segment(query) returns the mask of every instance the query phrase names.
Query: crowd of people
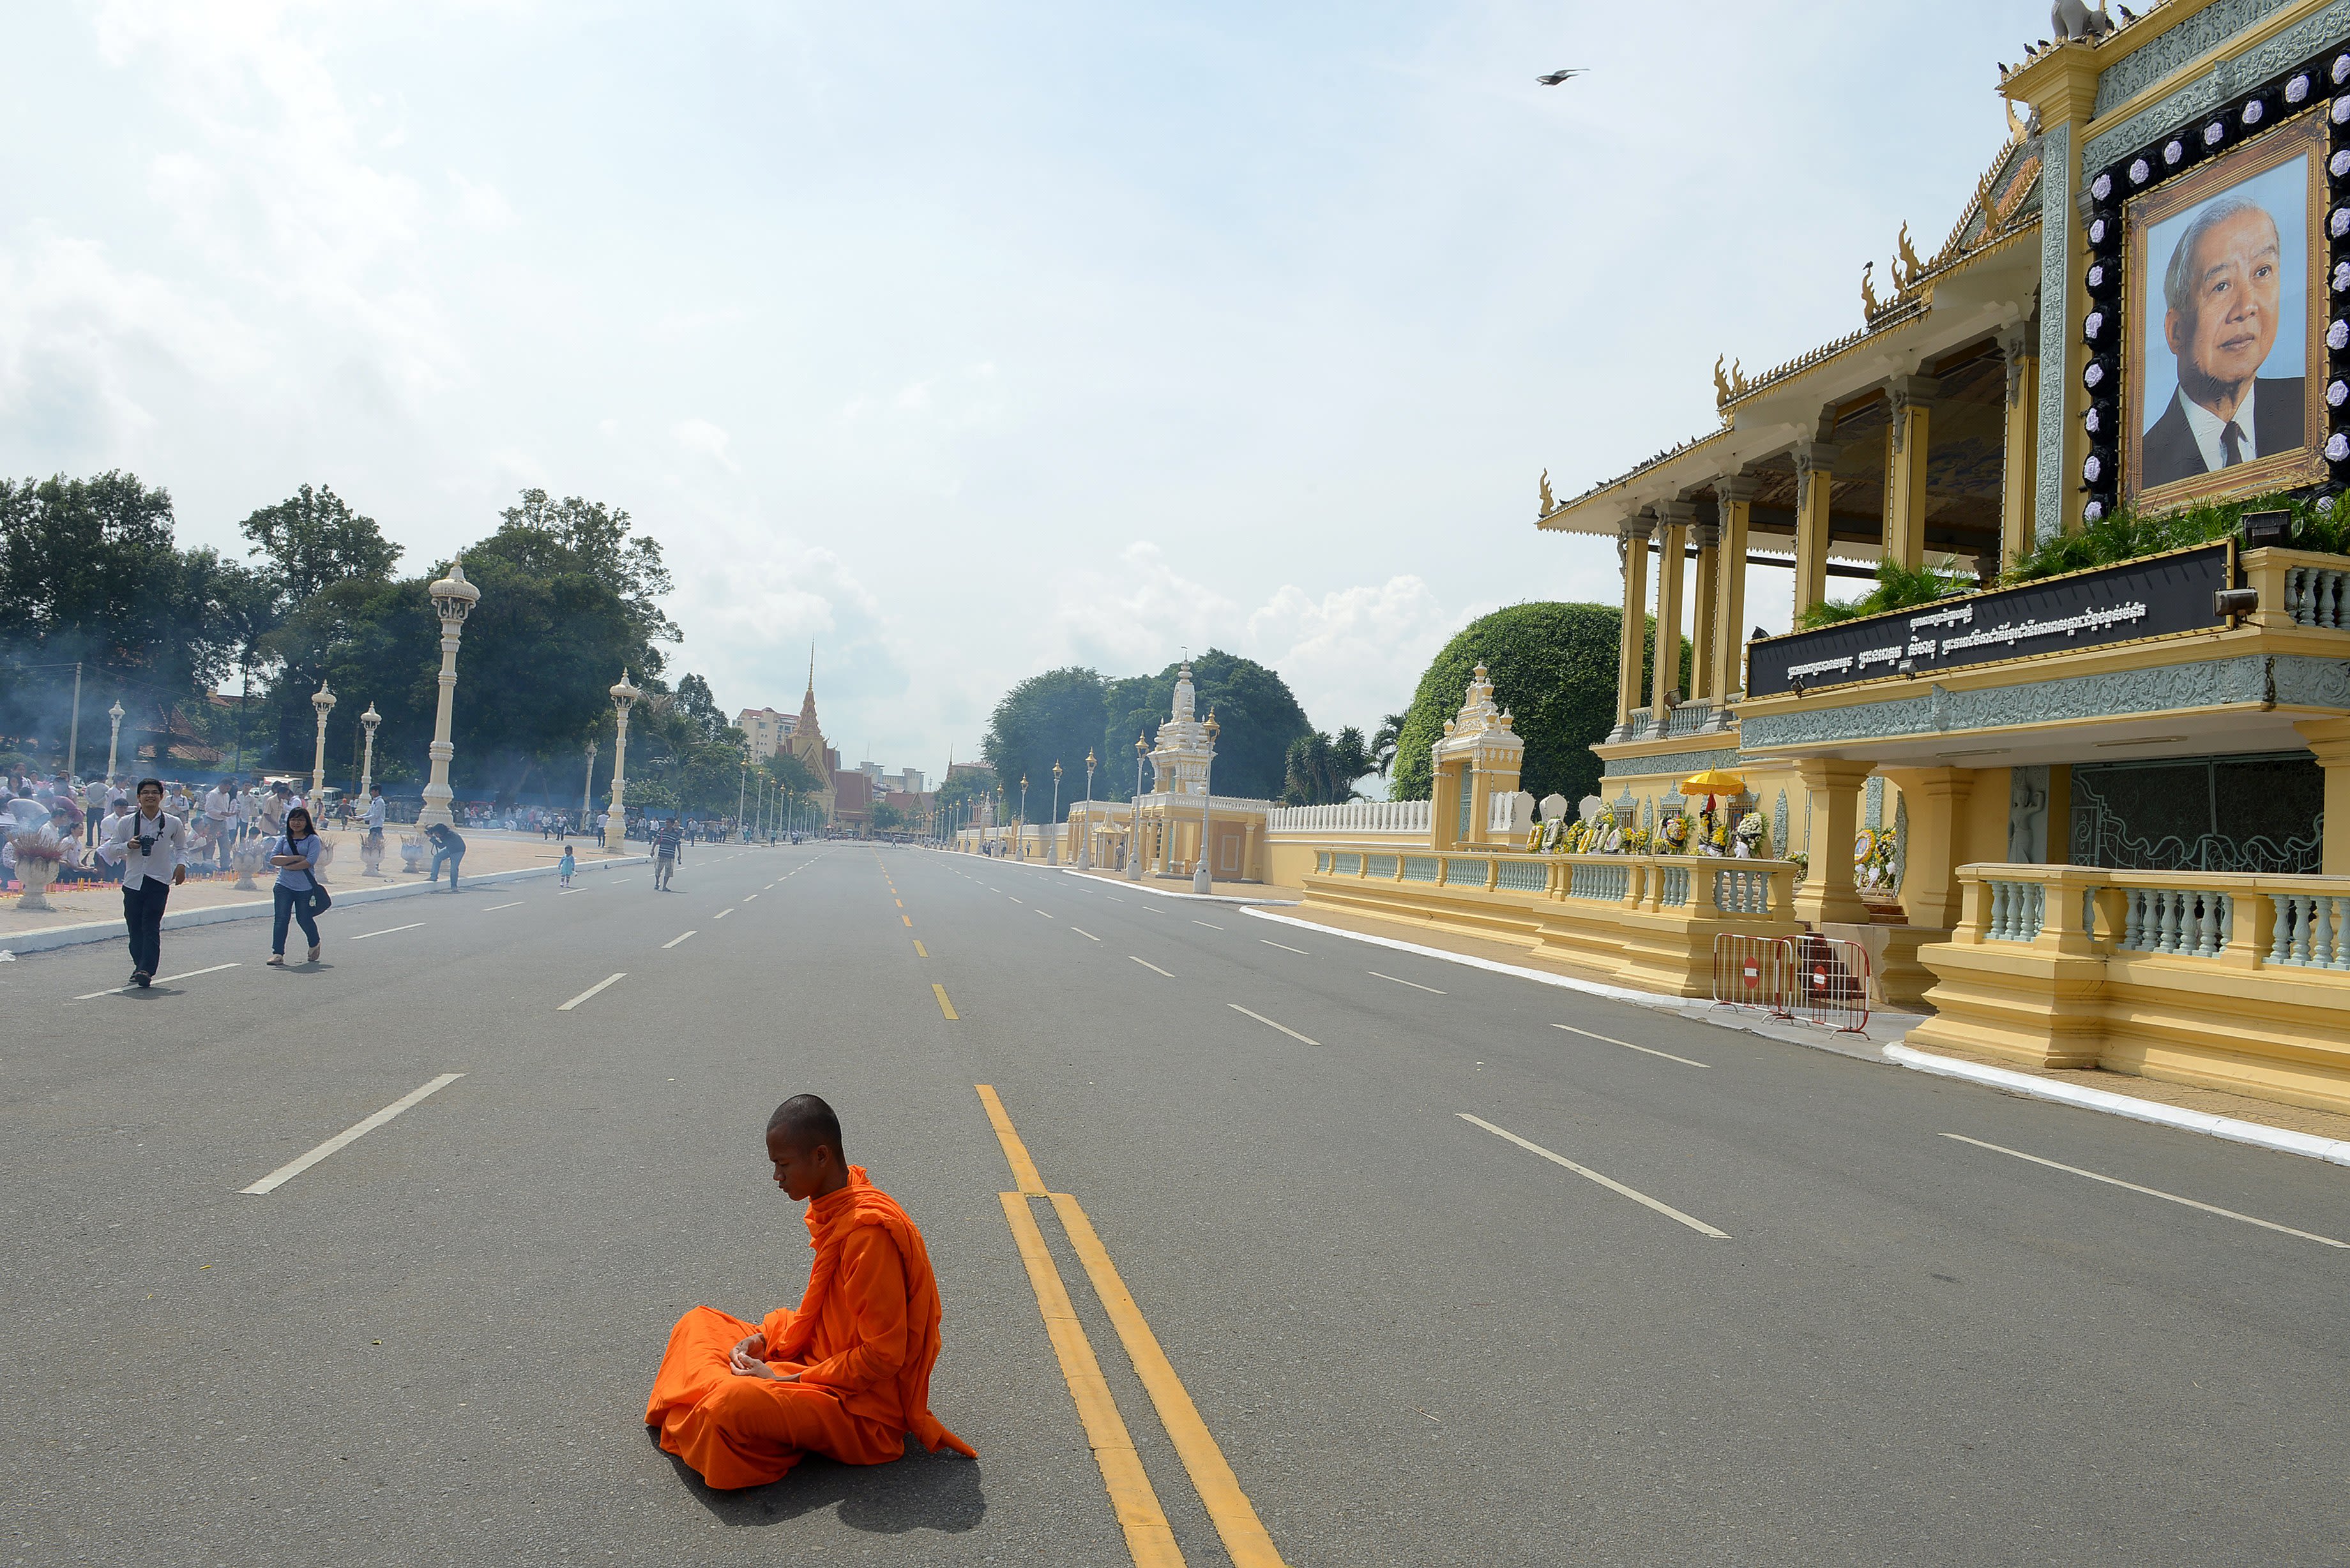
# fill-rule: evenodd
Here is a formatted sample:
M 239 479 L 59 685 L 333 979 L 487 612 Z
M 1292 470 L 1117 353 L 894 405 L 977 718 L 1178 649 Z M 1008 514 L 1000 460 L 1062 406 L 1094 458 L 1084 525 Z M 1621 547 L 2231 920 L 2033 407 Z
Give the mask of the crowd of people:
M 125 858 L 112 847 L 119 840 L 114 829 L 136 812 L 136 795 L 129 784 L 97 779 L 76 781 L 62 772 L 46 781 L 18 772 L 0 776 L 0 878 L 17 880 L 17 837 L 46 826 L 66 848 L 55 879 L 60 883 L 123 881 Z M 255 779 L 247 784 L 232 774 L 204 790 L 176 781 L 159 781 L 160 809 L 180 821 L 185 836 L 183 864 L 196 873 L 227 872 L 237 846 L 252 838 L 282 836 L 288 815 L 296 809 L 309 812 L 312 804 L 287 782 Z M 343 802 L 344 821 L 351 820 L 351 802 Z

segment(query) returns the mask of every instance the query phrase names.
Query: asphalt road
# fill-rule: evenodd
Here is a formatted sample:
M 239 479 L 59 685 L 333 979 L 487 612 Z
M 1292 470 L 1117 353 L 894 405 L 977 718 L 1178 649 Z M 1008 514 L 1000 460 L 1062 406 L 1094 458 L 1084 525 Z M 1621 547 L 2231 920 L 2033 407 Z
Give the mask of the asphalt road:
M 2350 1171 L 2010 1096 L 1117 885 L 922 851 L 838 845 L 692 852 L 670 895 L 616 873 L 565 895 L 545 881 L 333 911 L 323 966 L 266 971 L 261 922 L 166 933 L 161 986 L 126 995 L 119 947 L 74 949 L 0 967 L 0 1562 L 17 1563 L 1128 1563 L 1129 1553 L 1006 1212 L 1016 1173 L 973 1085 L 992 1085 L 1045 1187 L 1080 1204 L 1251 1511 L 1286 1564 L 2340 1563 L 2350 1559 L 2346 1343 Z M 858 1469 L 812 1460 L 774 1488 L 713 1494 L 647 1440 L 641 1403 L 671 1321 L 696 1302 L 753 1316 L 798 1299 L 808 1255 L 797 1212 L 771 1185 L 759 1135 L 775 1103 L 806 1089 L 842 1111 L 852 1155 L 924 1225 L 947 1307 L 933 1409 L 981 1451 Z M 1222 1564 L 1231 1498 L 1193 1481 L 1055 1202 L 1014 1197 L 1034 1218 L 1173 1538 L 1191 1564 Z M 264 1193 L 242 1190 L 449 1073 L 463 1075 Z

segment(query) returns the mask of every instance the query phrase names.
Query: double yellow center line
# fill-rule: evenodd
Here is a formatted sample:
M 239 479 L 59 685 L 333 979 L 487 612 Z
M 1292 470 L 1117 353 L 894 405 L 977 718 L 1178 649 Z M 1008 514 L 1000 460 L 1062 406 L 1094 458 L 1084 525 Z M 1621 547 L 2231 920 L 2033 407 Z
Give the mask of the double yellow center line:
M 1180 1568 L 1185 1562 L 1034 1215 L 1030 1199 L 1049 1199 L 1235 1568 L 1285 1568 L 1281 1557 L 1080 1205 L 1072 1195 L 1049 1191 L 993 1086 L 980 1084 L 976 1089 L 1010 1166 L 1016 1190 L 999 1195 L 1062 1370 L 1137 1568 Z

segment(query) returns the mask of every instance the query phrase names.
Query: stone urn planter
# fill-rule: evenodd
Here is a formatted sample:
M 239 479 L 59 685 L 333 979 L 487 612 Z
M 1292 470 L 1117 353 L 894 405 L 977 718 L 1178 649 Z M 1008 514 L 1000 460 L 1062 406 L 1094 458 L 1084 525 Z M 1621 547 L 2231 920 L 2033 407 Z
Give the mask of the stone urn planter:
M 402 836 L 400 846 L 403 869 L 409 875 L 421 874 L 425 842 L 421 836 Z
M 71 842 L 46 825 L 17 829 L 9 838 L 16 849 L 16 877 L 24 888 L 17 908 L 27 910 L 46 911 L 54 909 L 45 894 L 54 881 L 67 855 L 76 853 Z
M 55 909 L 45 896 L 57 873 L 57 862 L 26 857 L 21 851 L 16 871 L 24 888 L 17 906 L 20 910 L 43 911 Z
M 237 846 L 232 857 L 232 863 L 238 877 L 234 885 L 234 890 L 258 891 L 253 877 L 266 865 L 271 840 L 255 835 Z
M 380 868 L 384 852 L 384 845 L 380 835 L 369 834 L 360 840 L 360 855 L 364 875 L 369 877 L 382 877 Z

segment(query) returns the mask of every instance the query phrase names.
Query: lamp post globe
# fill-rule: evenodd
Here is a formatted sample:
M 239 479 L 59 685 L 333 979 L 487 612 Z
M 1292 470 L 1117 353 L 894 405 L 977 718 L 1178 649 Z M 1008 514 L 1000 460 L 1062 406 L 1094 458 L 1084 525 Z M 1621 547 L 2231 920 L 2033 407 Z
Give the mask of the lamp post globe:
M 457 657 L 463 624 L 482 595 L 464 576 L 461 559 L 453 562 L 447 576 L 432 583 L 427 590 L 442 628 L 441 644 L 442 657 L 433 738 L 430 745 L 431 770 L 418 819 L 419 827 L 451 825 L 452 792 L 449 780 L 453 750 L 452 733 Z
M 326 732 L 329 715 L 338 700 L 323 677 L 321 684 L 310 700 L 316 712 L 317 724 L 314 765 L 309 799 L 315 811 L 318 809 L 317 804 L 323 793 Z
M 365 738 L 363 761 L 358 793 L 363 803 L 372 783 L 372 752 L 381 717 L 371 703 L 359 718 Z
M 109 787 L 114 784 L 117 771 L 120 732 L 125 711 L 118 698 L 108 710 L 111 726 L 107 783 Z
M 1202 766 L 1202 829 L 1201 847 L 1193 879 L 1193 889 L 1197 894 L 1211 892 L 1211 820 L 1212 805 L 1211 775 L 1215 742 L 1220 729 L 1212 708 L 1204 727 L 1207 742 L 1206 757 Z

